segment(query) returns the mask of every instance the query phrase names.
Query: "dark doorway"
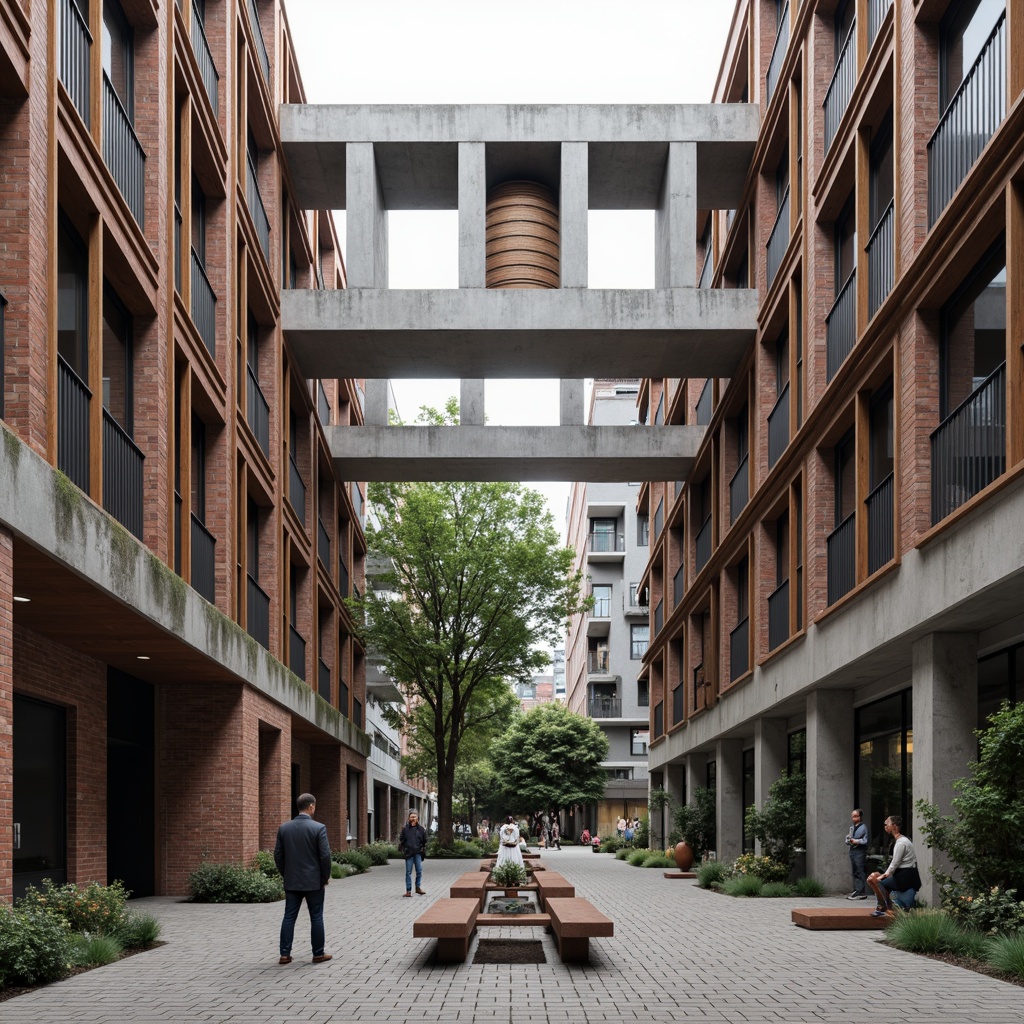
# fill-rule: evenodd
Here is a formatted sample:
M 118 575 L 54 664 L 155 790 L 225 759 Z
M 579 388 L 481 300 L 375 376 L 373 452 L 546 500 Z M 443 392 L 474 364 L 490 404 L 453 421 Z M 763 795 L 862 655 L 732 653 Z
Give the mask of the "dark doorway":
M 302 795 L 301 782 L 301 770 L 299 764 L 293 763 L 291 766 L 291 807 L 290 812 L 293 817 L 298 814 L 297 807 L 297 802 L 300 795 Z
M 16 694 L 13 700 L 13 820 L 14 824 L 13 889 L 15 897 L 22 895 L 28 885 L 37 885 L 46 877 L 59 884 L 67 881 L 66 820 L 66 709 Z
M 152 685 L 114 669 L 108 669 L 107 696 L 107 865 L 108 882 L 120 879 L 135 897 L 150 896 L 155 892 L 155 749 L 154 689 Z

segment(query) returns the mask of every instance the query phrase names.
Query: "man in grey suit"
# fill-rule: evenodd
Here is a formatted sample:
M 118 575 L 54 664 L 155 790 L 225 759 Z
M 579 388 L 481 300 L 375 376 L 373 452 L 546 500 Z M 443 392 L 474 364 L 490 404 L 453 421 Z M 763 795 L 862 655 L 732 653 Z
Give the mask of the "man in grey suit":
M 315 796 L 305 792 L 297 800 L 298 815 L 279 827 L 274 854 L 275 863 L 282 876 L 286 899 L 280 935 L 280 964 L 290 964 L 295 924 L 301 904 L 305 900 L 310 918 L 313 964 L 332 960 L 332 955 L 324 953 L 325 935 L 323 916 L 325 888 L 331 878 L 331 858 L 326 826 L 313 820 L 315 809 Z

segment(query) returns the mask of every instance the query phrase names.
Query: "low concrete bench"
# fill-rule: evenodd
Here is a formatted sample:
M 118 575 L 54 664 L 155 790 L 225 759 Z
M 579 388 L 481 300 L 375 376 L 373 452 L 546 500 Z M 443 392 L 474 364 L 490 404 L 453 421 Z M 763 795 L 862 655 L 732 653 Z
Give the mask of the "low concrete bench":
M 559 898 L 553 897 L 546 900 L 545 908 L 551 920 L 551 928 L 556 938 L 560 959 L 564 962 L 589 962 L 589 939 L 595 937 L 611 937 L 614 933 L 614 923 L 588 901 L 581 898 Z
M 548 870 L 534 874 L 537 891 L 542 905 L 546 905 L 546 901 L 551 898 L 575 898 L 575 888 L 561 874 Z
M 791 918 L 794 925 L 812 930 L 883 930 L 894 919 L 890 916 L 872 917 L 869 907 L 862 906 L 854 908 L 819 907 L 804 909 L 795 909 L 791 911 Z
M 485 893 L 486 879 L 479 871 L 464 873 L 450 888 L 450 897 L 454 899 L 469 898 L 476 899 L 482 911 Z
M 479 902 L 468 898 L 439 898 L 413 924 L 413 936 L 419 938 L 437 938 L 437 961 L 443 963 L 466 962 L 471 938 L 475 929 L 480 906 Z

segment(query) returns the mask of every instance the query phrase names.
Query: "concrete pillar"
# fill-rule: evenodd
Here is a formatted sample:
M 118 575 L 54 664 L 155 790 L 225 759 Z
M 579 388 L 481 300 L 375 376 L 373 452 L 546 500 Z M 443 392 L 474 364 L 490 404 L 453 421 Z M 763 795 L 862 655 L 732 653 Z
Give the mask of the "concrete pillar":
M 768 798 L 771 785 L 782 776 L 787 767 L 787 732 L 785 719 L 761 718 L 754 722 L 754 761 L 755 783 L 755 805 L 762 810 Z M 755 851 L 761 855 L 760 843 L 756 842 Z
M 685 785 L 686 803 L 694 803 L 696 791 L 701 788 L 706 788 L 706 776 L 708 756 L 703 752 L 686 754 L 685 775 Z
M 560 384 L 560 426 L 584 424 L 584 381 L 580 379 L 561 379 Z
M 912 800 L 924 799 L 935 803 L 945 815 L 952 811 L 953 781 L 968 774 L 967 762 L 977 757 L 977 741 L 974 735 L 977 719 L 977 634 L 932 633 L 920 639 L 913 644 L 912 719 L 914 745 L 912 759 Z M 932 907 L 939 904 L 938 886 L 929 870 L 934 866 L 946 872 L 950 866 L 947 858 L 932 849 L 911 829 L 909 833 L 914 844 L 924 887 L 922 896 Z
M 484 288 L 486 283 L 486 195 L 485 144 L 480 142 L 459 142 L 458 147 L 458 213 L 459 235 L 459 288 Z
M 588 166 L 588 144 L 584 142 L 562 142 L 561 147 L 561 159 L 559 209 L 559 232 L 560 288 L 586 288 L 588 284 L 588 207 L 589 189 Z
M 667 835 L 675 829 L 674 814 L 674 807 L 682 805 L 687 802 L 688 795 L 687 786 L 687 765 L 683 762 L 665 765 L 665 789 L 671 799 L 664 809 L 661 832 L 662 845 L 667 845 Z
M 485 379 L 462 379 L 460 383 L 460 425 L 477 425 L 481 426 L 485 424 Z
M 388 288 L 388 242 L 387 215 L 372 143 L 346 143 L 346 230 L 347 246 L 345 255 L 348 288 Z
M 656 212 L 655 259 L 655 287 L 660 288 L 696 287 L 696 145 L 692 143 L 672 142 L 670 146 Z
M 807 873 L 833 891 L 848 891 L 850 884 L 849 858 L 842 841 L 848 830 L 853 802 L 854 711 L 852 690 L 815 690 L 808 695 L 806 731 L 807 793 Z
M 742 775 L 743 741 L 738 739 L 724 739 L 718 741 L 716 754 L 717 774 L 716 801 L 717 805 L 716 826 L 716 851 L 718 860 L 730 862 L 742 854 L 743 822 Z
M 388 426 L 388 411 L 389 381 L 385 379 L 366 379 L 365 386 L 364 423 L 368 426 Z

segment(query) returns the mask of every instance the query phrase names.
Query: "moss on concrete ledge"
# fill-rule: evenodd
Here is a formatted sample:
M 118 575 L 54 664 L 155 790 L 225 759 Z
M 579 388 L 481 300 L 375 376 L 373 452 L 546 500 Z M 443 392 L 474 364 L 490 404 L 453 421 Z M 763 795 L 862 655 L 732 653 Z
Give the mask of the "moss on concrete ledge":
M 0 431 L 3 435 L 4 447 L 8 460 L 14 469 L 16 469 L 21 460 L 22 452 L 22 443 L 15 433 L 5 426 L 0 426 Z
M 151 588 L 154 600 L 169 614 L 172 627 L 179 636 L 183 636 L 188 587 L 185 581 L 152 552 L 146 551 Z
M 85 523 L 84 518 L 84 495 L 74 483 L 61 470 L 53 470 L 55 512 L 54 523 L 58 541 L 71 545 L 76 539 L 74 535 L 76 526 L 79 532 L 84 534 Z

